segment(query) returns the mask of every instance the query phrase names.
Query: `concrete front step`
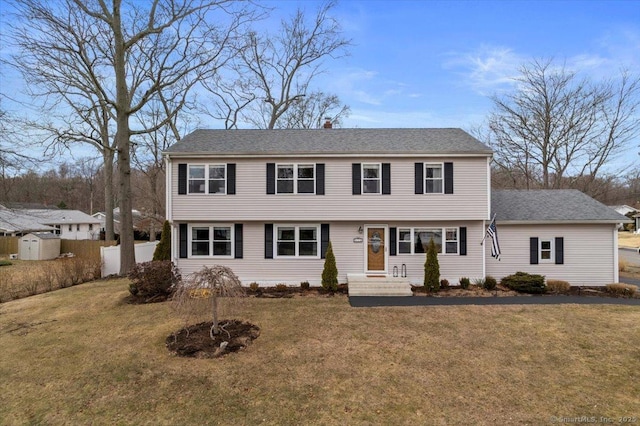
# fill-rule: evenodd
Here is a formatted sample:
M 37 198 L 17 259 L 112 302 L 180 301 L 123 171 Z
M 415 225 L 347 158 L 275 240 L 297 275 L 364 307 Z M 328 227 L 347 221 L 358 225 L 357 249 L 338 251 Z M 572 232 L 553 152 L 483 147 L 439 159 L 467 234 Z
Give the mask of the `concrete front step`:
M 406 278 L 383 276 L 367 276 L 360 274 L 348 274 L 347 277 L 349 296 L 412 296 L 410 281 Z

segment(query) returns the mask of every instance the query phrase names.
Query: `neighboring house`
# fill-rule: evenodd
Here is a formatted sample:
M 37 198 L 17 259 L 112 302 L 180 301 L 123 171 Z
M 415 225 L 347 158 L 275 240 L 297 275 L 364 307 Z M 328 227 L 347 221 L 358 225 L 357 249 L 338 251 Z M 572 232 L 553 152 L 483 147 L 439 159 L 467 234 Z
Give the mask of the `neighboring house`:
M 158 215 L 146 214 L 133 208 L 132 213 L 134 231 L 144 235 L 148 235 L 152 241 L 155 240 L 155 234 L 161 233 L 164 218 Z M 98 212 L 92 215 L 94 218 L 100 221 L 100 233 L 105 231 L 106 216 L 105 212 Z M 119 235 L 120 232 L 120 211 L 119 207 L 114 209 L 114 232 Z
M 53 233 L 60 236 L 61 239 L 80 240 L 95 240 L 99 238 L 99 221 L 91 216 L 78 210 L 46 209 L 24 209 L 20 210 L 13 210 L 18 214 L 33 218 L 40 223 L 53 228 Z
M 51 232 L 55 231 L 55 228 L 51 226 L 45 225 L 37 218 L 9 209 L 0 208 L 0 236 L 20 236 L 34 232 Z
M 609 206 L 613 209 L 620 214 L 625 216 L 630 213 L 639 213 L 639 212 L 636 208 L 626 205 L 617 205 L 613 206 Z M 624 225 L 620 222 L 618 225 L 618 230 L 622 230 L 624 229 Z M 635 228 L 637 231 L 637 226 Z
M 441 277 L 457 284 L 460 277 L 481 278 L 492 272 L 495 261 L 481 244 L 491 214 L 490 162 L 493 154 L 491 149 L 460 129 L 320 129 L 316 130 L 197 130 L 164 152 L 167 165 L 167 218 L 172 224 L 172 251 L 174 260 L 185 276 L 205 265 L 223 264 L 232 268 L 245 285 L 255 281 L 262 284 L 310 282 L 313 286 L 320 284 L 327 244 L 331 241 L 336 258 L 340 283 L 366 277 L 385 277 L 406 272 L 408 281 L 416 285 L 423 282 L 426 244 L 433 238 L 438 248 Z M 553 235 L 564 238 L 565 258 L 560 267 L 566 272 L 553 277 L 566 279 L 574 284 L 604 285 L 614 281 L 614 245 L 615 226 L 607 221 L 614 216 L 616 223 L 625 220 L 605 206 L 595 236 L 578 232 Z M 530 237 L 546 238 L 547 226 L 557 226 L 556 221 L 533 221 L 515 226 L 531 226 L 530 235 L 522 242 L 513 232 L 523 232 L 516 228 L 502 228 L 498 211 L 498 234 L 507 241 L 503 251 L 506 272 L 538 270 L 518 255 L 514 264 L 506 248 L 529 249 Z M 582 262 L 577 263 L 573 247 L 595 245 L 609 251 L 609 255 L 599 260 L 601 268 L 609 272 L 595 280 L 583 281 Z M 538 209 L 533 198 L 525 207 Z M 496 269 L 495 276 L 501 278 L 502 269 Z M 600 240 L 604 234 L 606 238 L 605 247 Z M 579 223 L 566 223 L 567 229 Z

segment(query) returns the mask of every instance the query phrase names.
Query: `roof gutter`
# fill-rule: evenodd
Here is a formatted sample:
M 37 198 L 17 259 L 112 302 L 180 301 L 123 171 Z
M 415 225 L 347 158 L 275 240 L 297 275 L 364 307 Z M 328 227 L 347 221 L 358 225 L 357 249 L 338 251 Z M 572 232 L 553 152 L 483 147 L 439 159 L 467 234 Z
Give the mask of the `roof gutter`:
M 372 157 L 376 156 L 381 157 L 401 158 L 430 157 L 455 157 L 460 158 L 483 157 L 487 157 L 491 158 L 493 154 L 485 152 L 469 153 L 449 153 L 445 152 L 437 153 L 397 153 L 375 152 L 345 153 L 325 153 L 321 152 L 315 153 L 227 153 L 205 152 L 195 152 L 191 153 L 181 152 L 163 152 L 162 155 L 166 158 L 170 159 L 175 158 L 254 158 L 316 158 L 320 157 L 325 158 L 361 158 L 365 156 Z
M 599 224 L 610 224 L 631 223 L 630 219 L 624 220 L 605 219 L 585 220 L 502 220 L 496 219 L 496 224 L 499 225 L 557 225 L 580 224 L 586 224 L 590 225 Z

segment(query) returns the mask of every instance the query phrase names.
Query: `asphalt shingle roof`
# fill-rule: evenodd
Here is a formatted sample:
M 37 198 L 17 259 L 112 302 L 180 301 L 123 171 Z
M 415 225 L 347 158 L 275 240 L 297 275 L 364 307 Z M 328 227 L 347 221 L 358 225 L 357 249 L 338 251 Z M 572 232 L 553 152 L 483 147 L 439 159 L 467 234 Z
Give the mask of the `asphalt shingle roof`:
M 496 221 L 567 222 L 601 222 L 620 223 L 629 221 L 626 217 L 618 213 L 613 209 L 601 203 L 579 191 L 567 189 L 568 190 L 492 190 L 491 211 L 496 214 Z
M 207 129 L 197 130 L 191 133 L 165 151 L 169 155 L 178 153 L 185 154 L 255 155 L 272 155 L 291 154 L 295 155 L 350 154 L 464 154 L 492 155 L 491 149 L 461 129 L 451 128 L 429 128 L 415 129 L 395 128 L 393 129 L 295 129 L 273 130 L 223 130 Z

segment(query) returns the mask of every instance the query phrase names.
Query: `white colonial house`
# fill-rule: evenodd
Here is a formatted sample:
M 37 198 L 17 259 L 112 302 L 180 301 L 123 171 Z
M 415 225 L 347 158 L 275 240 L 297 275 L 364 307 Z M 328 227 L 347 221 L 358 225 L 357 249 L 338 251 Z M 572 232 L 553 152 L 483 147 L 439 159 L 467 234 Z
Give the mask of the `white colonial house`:
M 616 212 L 585 196 L 578 197 L 587 205 L 599 205 L 585 222 L 562 214 L 562 218 L 531 218 L 506 215 L 499 202 L 507 197 L 492 198 L 490 183 L 491 149 L 460 129 L 322 129 L 314 130 L 196 130 L 164 152 L 167 169 L 167 218 L 172 224 L 173 259 L 185 276 L 206 265 L 223 264 L 232 268 L 245 284 L 298 284 L 304 280 L 319 286 L 328 242 L 332 243 L 341 282 L 349 282 L 350 292 L 358 286 L 387 285 L 402 288 L 397 294 L 410 294 L 410 285 L 423 282 L 426 243 L 432 238 L 438 246 L 441 277 L 457 284 L 460 277 L 480 278 L 492 273 L 497 278 L 516 271 L 543 272 L 550 278 L 566 279 L 575 285 L 603 285 L 617 281 L 616 227 L 622 218 Z M 501 261 L 490 257 L 489 244 L 481 245 L 492 212 L 496 212 L 502 253 Z M 525 194 L 520 199 L 524 210 L 545 211 L 537 198 Z M 534 237 L 538 243 L 537 262 L 533 262 L 533 254 L 522 257 L 533 245 Z M 584 274 L 585 265 L 599 264 L 599 274 Z M 583 247 L 589 247 L 593 256 L 583 257 Z M 548 256 L 561 260 L 550 264 Z M 549 252 L 549 237 L 554 244 Z

